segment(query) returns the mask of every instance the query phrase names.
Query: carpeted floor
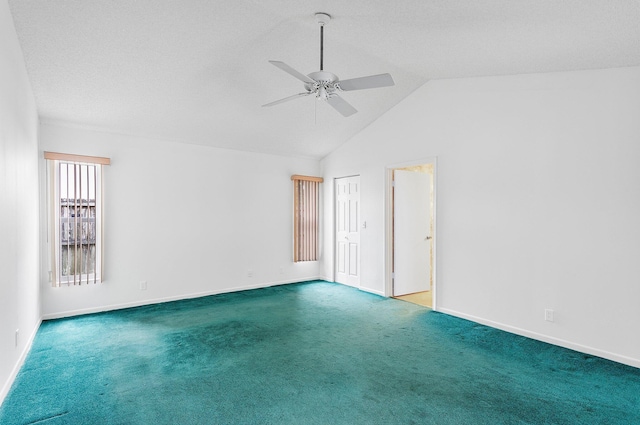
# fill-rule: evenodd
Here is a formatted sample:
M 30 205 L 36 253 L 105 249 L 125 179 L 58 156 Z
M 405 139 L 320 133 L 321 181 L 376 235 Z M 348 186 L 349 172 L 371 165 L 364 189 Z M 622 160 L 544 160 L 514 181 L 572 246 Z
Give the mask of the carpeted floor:
M 640 370 L 521 337 L 434 312 L 417 305 L 364 293 L 348 287 L 324 282 L 312 282 L 194 299 L 42 323 L 26 362 L 0 410 L 0 424 L 18 424 L 444 424 L 640 424 Z

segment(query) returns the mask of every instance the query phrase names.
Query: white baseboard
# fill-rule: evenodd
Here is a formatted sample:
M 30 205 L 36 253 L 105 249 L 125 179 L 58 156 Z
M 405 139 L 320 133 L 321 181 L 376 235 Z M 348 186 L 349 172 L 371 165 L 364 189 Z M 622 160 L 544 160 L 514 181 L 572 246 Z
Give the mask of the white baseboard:
M 481 324 L 508 332 L 540 341 L 599 357 L 638 368 L 640 368 L 640 360 L 595 348 L 556 338 L 523 329 L 516 327 L 485 319 L 446 308 L 438 308 L 438 312 L 443 313 L 475 322 Z
M 42 316 L 42 320 L 49 320 L 75 316 L 109 311 L 142 306 L 202 297 L 221 294 L 268 287 L 317 280 L 324 280 L 320 277 L 314 276 L 286 280 L 266 282 L 252 285 L 245 285 L 225 288 L 202 292 L 176 295 L 172 296 L 141 300 L 125 303 L 114 304 L 83 309 L 72 310 L 45 314 Z
M 42 322 L 40 318 L 31 333 L 22 351 L 7 380 L 4 384 L 0 392 L 0 406 L 4 401 L 4 400 L 8 394 L 21 368 L 22 367 L 31 348 L 36 335 Z
M 366 292 L 378 295 L 384 297 L 385 297 L 384 291 L 379 291 L 364 287 L 359 287 L 358 289 L 364 292 Z
M 354 286 L 338 282 L 333 281 L 331 278 L 330 278 L 325 277 L 320 279 L 327 281 L 328 282 L 339 284 L 357 289 L 361 291 L 370 293 L 384 297 L 385 297 L 384 291 L 380 291 L 369 288 L 363 287 Z

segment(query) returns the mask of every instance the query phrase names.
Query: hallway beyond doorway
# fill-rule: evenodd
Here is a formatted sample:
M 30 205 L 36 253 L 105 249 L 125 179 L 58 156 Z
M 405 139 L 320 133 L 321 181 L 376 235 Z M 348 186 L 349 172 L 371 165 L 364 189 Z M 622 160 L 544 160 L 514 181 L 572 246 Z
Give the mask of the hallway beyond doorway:
M 430 308 L 433 308 L 432 297 L 432 291 L 424 291 L 416 293 L 393 297 L 396 299 L 409 302 Z

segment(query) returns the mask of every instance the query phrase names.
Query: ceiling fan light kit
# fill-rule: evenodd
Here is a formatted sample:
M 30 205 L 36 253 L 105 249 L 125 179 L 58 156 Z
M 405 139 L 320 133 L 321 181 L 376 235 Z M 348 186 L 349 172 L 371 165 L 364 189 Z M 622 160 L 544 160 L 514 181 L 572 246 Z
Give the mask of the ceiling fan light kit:
M 301 97 L 305 97 L 311 95 L 315 95 L 316 99 L 325 101 L 345 117 L 352 115 L 358 111 L 337 94 L 338 92 L 368 89 L 382 87 L 393 86 L 394 82 L 390 74 L 381 74 L 345 80 L 340 80 L 338 76 L 323 69 L 324 31 L 324 26 L 331 20 L 331 16 L 325 13 L 316 13 L 315 16 L 320 28 L 320 70 L 306 75 L 299 72 L 283 62 L 279 61 L 268 61 L 273 65 L 303 82 L 305 91 L 264 105 L 263 107 L 273 106 L 282 103 Z

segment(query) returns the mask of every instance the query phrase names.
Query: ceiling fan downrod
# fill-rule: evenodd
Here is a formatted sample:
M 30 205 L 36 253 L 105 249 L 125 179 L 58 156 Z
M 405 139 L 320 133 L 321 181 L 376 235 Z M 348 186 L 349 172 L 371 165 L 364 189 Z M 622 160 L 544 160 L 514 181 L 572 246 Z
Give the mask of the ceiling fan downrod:
M 323 43 L 324 25 L 321 25 L 320 28 L 320 71 L 323 71 Z
M 320 26 L 320 71 L 323 71 L 323 58 L 324 36 L 324 26 L 331 20 L 331 16 L 325 13 L 316 13 L 315 16 L 317 21 Z

